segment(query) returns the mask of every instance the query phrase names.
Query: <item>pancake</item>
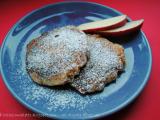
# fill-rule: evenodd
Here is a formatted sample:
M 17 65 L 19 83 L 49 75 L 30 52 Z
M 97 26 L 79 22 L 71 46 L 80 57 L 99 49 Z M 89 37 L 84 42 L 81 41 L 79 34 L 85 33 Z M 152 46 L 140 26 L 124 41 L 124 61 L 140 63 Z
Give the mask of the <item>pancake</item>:
M 66 83 L 76 75 L 79 73 L 81 67 L 82 67 L 86 64 L 87 60 L 87 35 L 83 32 L 77 29 L 76 27 L 72 26 L 68 26 L 64 27 L 55 29 L 52 31 L 47 32 L 43 34 L 39 37 L 35 39 L 34 39 L 27 45 L 26 62 L 26 69 L 32 80 L 39 84 L 44 85 L 51 86 L 62 85 Z
M 111 82 L 117 78 L 118 74 L 119 71 L 123 71 L 125 63 L 125 60 L 124 49 L 121 45 L 115 44 L 106 39 L 101 37 L 97 35 L 88 35 L 87 44 L 88 44 L 89 54 L 87 63 L 85 67 L 80 71 L 79 75 L 75 76 L 75 77 L 70 84 L 73 87 L 81 93 L 83 94 L 90 93 L 103 90 L 106 84 Z

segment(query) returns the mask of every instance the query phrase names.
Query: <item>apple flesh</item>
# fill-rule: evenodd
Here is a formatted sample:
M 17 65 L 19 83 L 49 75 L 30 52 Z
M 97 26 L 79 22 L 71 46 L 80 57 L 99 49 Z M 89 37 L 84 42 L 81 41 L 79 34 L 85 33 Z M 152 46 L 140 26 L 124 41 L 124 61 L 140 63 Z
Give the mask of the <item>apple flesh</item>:
M 143 24 L 144 20 L 142 18 L 141 20 L 133 21 L 126 23 L 124 26 L 117 28 L 109 30 L 101 31 L 97 31 L 97 33 L 98 33 L 105 36 L 113 36 L 113 37 L 126 35 L 137 31 L 140 30 Z
M 82 24 L 77 27 L 78 29 L 83 31 L 86 32 L 94 32 L 98 30 L 98 31 L 103 30 L 107 30 L 123 26 L 126 22 L 127 20 L 127 16 L 125 15 L 120 15 L 122 16 L 118 16 L 102 20 L 100 20 L 93 22 L 86 23 Z

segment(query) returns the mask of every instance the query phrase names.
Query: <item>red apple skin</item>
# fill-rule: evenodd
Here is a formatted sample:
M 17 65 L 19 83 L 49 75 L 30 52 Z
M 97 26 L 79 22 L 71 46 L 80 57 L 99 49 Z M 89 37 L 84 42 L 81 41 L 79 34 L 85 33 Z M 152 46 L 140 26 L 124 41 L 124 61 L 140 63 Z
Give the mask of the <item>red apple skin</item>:
M 97 28 L 84 30 L 83 31 L 87 33 L 94 33 L 98 31 L 108 30 L 120 27 L 126 24 L 127 20 L 125 18 L 124 20 L 116 24 L 108 26 L 101 28 Z
M 96 33 L 100 34 L 107 37 L 107 36 L 110 37 L 118 37 L 128 35 L 136 32 L 140 30 L 143 24 L 143 21 L 141 24 L 133 28 L 128 29 L 121 31 L 112 32 L 104 31 L 97 31 Z

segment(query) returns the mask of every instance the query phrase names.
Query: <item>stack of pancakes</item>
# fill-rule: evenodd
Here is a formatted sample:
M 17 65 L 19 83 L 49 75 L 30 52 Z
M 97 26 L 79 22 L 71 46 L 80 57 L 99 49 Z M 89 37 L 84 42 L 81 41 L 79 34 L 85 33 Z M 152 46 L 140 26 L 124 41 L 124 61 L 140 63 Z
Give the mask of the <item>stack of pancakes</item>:
M 123 71 L 125 63 L 124 49 L 121 45 L 115 44 L 111 42 L 106 39 L 101 37 L 98 35 L 88 35 L 73 26 L 64 26 L 66 27 L 58 28 L 43 34 L 39 37 L 33 40 L 27 45 L 26 62 L 26 67 L 27 71 L 32 79 L 34 81 L 39 84 L 43 85 L 52 86 L 63 85 L 67 83 L 69 84 L 83 94 L 90 93 L 103 90 L 106 84 L 116 79 L 119 71 Z

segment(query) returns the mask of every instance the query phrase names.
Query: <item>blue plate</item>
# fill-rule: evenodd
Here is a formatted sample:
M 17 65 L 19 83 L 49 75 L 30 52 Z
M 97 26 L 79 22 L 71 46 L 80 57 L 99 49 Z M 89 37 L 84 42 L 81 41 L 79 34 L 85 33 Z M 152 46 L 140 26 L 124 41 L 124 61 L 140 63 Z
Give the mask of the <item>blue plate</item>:
M 55 118 L 68 119 L 77 119 L 96 118 L 108 115 L 113 113 L 119 110 L 131 102 L 142 90 L 146 84 L 150 74 L 152 61 L 151 52 L 147 39 L 142 31 L 136 35 L 127 42 L 121 42 L 125 49 L 126 61 L 126 65 L 125 72 L 121 74 L 119 78 L 113 83 L 105 87 L 104 91 L 96 94 L 88 95 L 84 95 L 84 96 L 73 90 L 65 87 L 60 89 L 56 87 L 51 88 L 40 86 L 36 84 L 31 80 L 26 71 L 25 66 L 25 61 L 26 47 L 27 43 L 38 36 L 42 33 L 49 30 L 66 25 L 72 24 L 77 25 L 87 22 L 116 16 L 121 15 L 121 13 L 113 9 L 99 4 L 86 2 L 64 2 L 60 3 L 49 5 L 32 12 L 24 17 L 20 21 L 15 24 L 6 37 L 1 48 L 1 61 L 0 65 L 1 69 L 1 73 L 4 81 L 6 85 L 15 98 L 19 101 L 25 106 L 35 112 L 43 114 L 49 117 Z

